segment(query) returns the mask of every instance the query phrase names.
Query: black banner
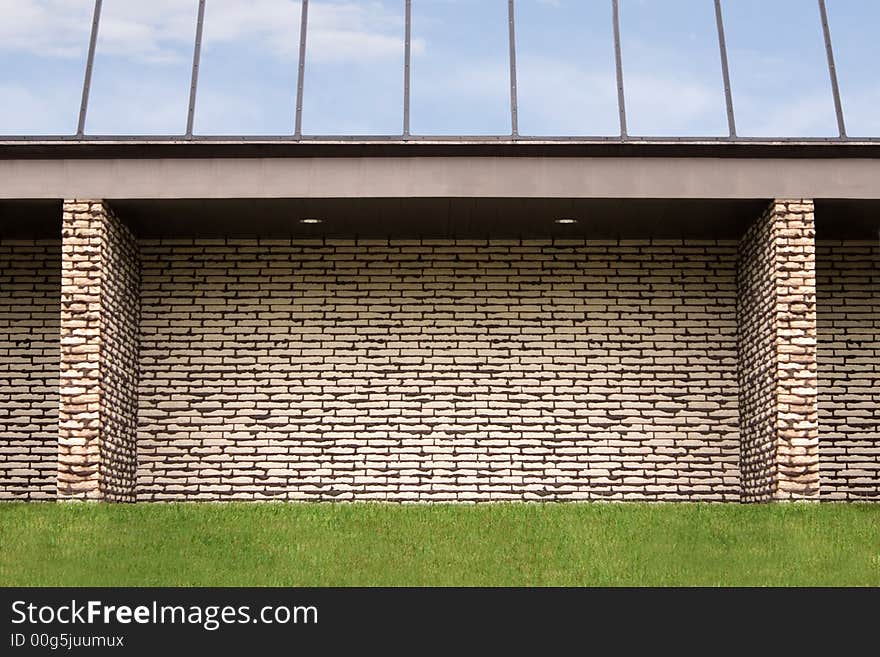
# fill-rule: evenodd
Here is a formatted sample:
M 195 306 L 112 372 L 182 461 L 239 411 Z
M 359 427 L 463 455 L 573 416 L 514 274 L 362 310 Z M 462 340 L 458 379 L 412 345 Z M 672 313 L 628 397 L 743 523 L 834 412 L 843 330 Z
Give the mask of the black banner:
M 813 645 L 821 633 L 834 634 L 837 648 L 864 640 L 876 647 L 876 612 L 880 607 L 880 591 L 868 589 L 837 590 L 627 589 L 298 589 L 51 588 L 39 589 L 0 589 L 4 633 L 0 647 L 0 655 L 69 653 L 160 654 L 265 652 L 337 654 L 348 651 L 390 654 L 445 651 L 468 654 L 478 651 L 546 654 L 550 650 L 616 645 L 622 648 L 683 649 L 705 635 L 729 648 L 738 644 L 744 649 L 780 642 L 787 647 Z

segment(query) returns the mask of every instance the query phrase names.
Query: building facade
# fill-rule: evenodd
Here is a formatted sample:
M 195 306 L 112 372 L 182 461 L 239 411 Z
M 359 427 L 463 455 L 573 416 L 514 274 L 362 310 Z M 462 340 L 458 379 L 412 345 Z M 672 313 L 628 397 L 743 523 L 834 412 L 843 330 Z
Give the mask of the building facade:
M 265 144 L 7 143 L 0 167 L 0 499 L 141 501 L 246 500 L 449 502 L 616 500 L 750 502 L 785 500 L 877 501 L 880 497 L 880 176 L 875 144 L 757 145 L 431 143 Z

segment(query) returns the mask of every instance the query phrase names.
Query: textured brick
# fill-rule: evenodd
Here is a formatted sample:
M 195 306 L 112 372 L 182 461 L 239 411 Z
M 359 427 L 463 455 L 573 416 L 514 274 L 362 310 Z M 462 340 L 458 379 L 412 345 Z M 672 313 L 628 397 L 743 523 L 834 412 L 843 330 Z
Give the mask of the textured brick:
M 812 203 L 806 200 L 776 200 L 749 229 L 740 244 L 738 264 L 739 385 L 742 440 L 741 472 L 744 501 L 814 498 L 819 494 L 819 473 L 816 342 L 815 237 Z
M 61 258 L 61 246 L 59 240 L 0 240 L 0 500 L 35 500 L 54 499 L 56 491 L 59 375 L 59 325 Z
M 106 204 L 100 201 L 64 201 L 62 232 L 60 412 L 59 419 L 58 496 L 63 499 L 96 499 L 114 501 L 135 501 L 138 356 L 139 296 L 139 264 L 136 243 L 130 230 L 121 223 Z
M 877 241 L 843 242 L 820 241 L 817 251 L 818 350 L 821 491 L 824 500 L 880 500 L 880 246 Z
M 200 499 L 266 499 L 442 501 L 620 499 L 739 500 L 735 319 L 735 242 L 687 244 L 526 241 L 260 241 L 141 241 L 142 295 L 138 497 L 143 500 Z

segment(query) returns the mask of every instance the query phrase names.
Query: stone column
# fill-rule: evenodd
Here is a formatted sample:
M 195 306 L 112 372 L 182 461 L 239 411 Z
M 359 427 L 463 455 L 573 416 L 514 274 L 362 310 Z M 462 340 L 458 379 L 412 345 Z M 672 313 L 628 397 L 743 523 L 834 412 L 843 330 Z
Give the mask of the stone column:
M 135 501 L 139 310 L 139 260 L 137 244 L 131 231 L 121 223 L 105 202 L 97 200 L 66 200 L 63 206 L 62 244 L 61 338 L 58 494 L 60 500 L 81 499 L 116 501 Z
M 817 499 L 819 494 L 816 328 L 816 297 L 814 209 L 812 200 L 775 200 L 767 210 L 747 231 L 740 244 L 738 263 L 738 339 L 742 497 L 743 502 L 808 499 Z

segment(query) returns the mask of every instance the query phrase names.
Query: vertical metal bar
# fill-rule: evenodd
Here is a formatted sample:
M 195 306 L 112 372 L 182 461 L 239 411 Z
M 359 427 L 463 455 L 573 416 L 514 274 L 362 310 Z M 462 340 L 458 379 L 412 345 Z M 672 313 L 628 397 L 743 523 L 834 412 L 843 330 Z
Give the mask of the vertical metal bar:
M 819 7 L 825 43 L 826 52 L 838 126 L 840 138 L 846 138 L 846 132 L 838 81 L 833 51 L 830 29 L 825 0 L 818 0 Z
M 102 0 L 96 0 L 95 3 L 90 39 L 83 85 L 81 104 L 78 121 L 77 132 L 78 137 L 84 136 L 84 132 L 90 91 L 91 79 L 99 27 L 102 4 Z
M 619 11 L 618 0 L 612 0 L 612 5 L 614 41 L 618 95 L 619 115 L 621 138 L 627 138 L 627 131 L 624 86 L 620 37 L 619 16 Z
M 512 136 L 518 136 L 518 119 L 517 86 L 516 48 L 515 29 L 515 13 L 514 0 L 508 0 L 509 40 L 510 91 L 511 119 Z
M 407 137 L 410 136 L 410 95 L 411 73 L 411 0 L 405 0 L 405 46 L 404 79 L 403 136 Z
M 194 114 L 197 90 L 200 59 L 201 44 L 203 31 L 204 16 L 206 0 L 199 0 L 192 69 L 190 94 L 186 130 L 186 137 L 191 139 L 193 132 Z
M 302 133 L 302 116 L 305 66 L 306 45 L 308 13 L 308 4 L 309 0 L 301 0 L 301 25 L 299 51 L 298 74 L 295 125 L 295 137 L 301 137 Z
M 721 62 L 729 131 L 729 135 L 732 139 L 736 137 L 736 126 L 729 71 L 728 59 L 722 11 L 721 0 L 714 0 Z

